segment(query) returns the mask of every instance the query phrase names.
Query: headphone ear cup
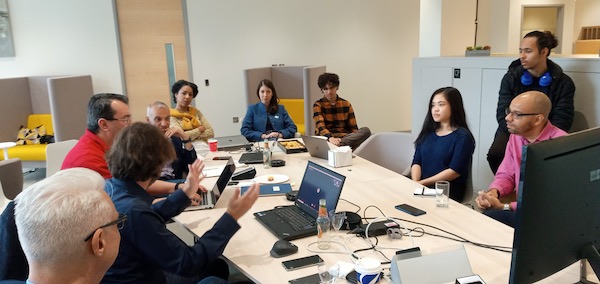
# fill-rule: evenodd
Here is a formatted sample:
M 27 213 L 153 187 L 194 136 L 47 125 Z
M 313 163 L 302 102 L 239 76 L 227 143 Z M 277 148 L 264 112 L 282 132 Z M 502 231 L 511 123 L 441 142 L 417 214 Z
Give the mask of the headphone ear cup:
M 542 76 L 539 81 L 539 85 L 543 87 L 546 87 L 550 85 L 552 81 L 552 77 L 549 72 L 545 72 Z
M 532 85 L 533 79 L 531 75 L 528 71 L 525 70 L 525 71 L 521 77 L 520 79 L 522 84 L 526 86 Z

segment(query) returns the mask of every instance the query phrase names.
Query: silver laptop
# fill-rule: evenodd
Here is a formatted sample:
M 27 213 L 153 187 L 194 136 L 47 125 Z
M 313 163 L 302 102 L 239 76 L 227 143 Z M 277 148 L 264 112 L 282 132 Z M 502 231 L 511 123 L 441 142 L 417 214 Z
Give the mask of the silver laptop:
M 213 138 L 219 142 L 217 144 L 218 150 L 231 150 L 235 148 L 245 148 L 247 144 L 248 145 L 252 144 L 242 135 L 236 135 L 232 136 L 228 136 L 218 137 Z
M 221 195 L 225 190 L 227 184 L 235 171 L 236 167 L 234 162 L 232 158 L 230 158 L 227 163 L 217 181 L 211 190 L 207 192 L 201 194 L 202 200 L 200 204 L 195 206 L 190 206 L 185 209 L 185 211 L 201 210 L 214 208 L 218 200 L 220 200 Z
M 306 136 L 302 135 L 301 137 L 307 149 L 311 156 L 324 159 L 328 159 L 328 151 L 338 148 L 338 147 L 328 142 L 326 138 L 321 136 Z

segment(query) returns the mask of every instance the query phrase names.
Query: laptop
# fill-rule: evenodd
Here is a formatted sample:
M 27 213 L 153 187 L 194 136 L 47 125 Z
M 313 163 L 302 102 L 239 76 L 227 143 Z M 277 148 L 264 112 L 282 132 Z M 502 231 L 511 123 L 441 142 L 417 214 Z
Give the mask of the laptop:
M 202 198 L 201 204 L 195 206 L 191 206 L 187 207 L 184 211 L 190 211 L 208 209 L 214 208 L 221 195 L 224 191 L 230 179 L 235 171 L 236 167 L 234 162 L 232 158 L 230 158 L 227 163 L 220 175 L 217 181 L 211 190 L 200 194 Z
M 323 159 L 328 159 L 328 151 L 338 148 L 338 147 L 328 142 L 326 138 L 321 136 L 307 136 L 301 135 L 302 139 L 307 149 L 311 156 Z
M 256 151 L 252 152 L 249 152 L 243 153 L 240 157 L 238 161 L 241 164 L 262 164 L 264 159 L 263 154 L 261 151 Z
M 246 148 L 246 146 L 249 146 L 253 143 L 251 143 L 242 135 L 236 135 L 232 136 L 215 137 L 215 138 L 218 142 L 217 143 L 218 150 L 232 150 L 242 148 Z
M 304 174 L 295 203 L 292 206 L 280 207 L 269 210 L 254 213 L 255 218 L 278 238 L 284 240 L 293 240 L 317 234 L 316 219 L 318 215 L 319 203 L 319 199 L 326 198 L 327 211 L 335 210 L 345 181 L 345 176 L 317 164 L 313 162 L 309 161 Z

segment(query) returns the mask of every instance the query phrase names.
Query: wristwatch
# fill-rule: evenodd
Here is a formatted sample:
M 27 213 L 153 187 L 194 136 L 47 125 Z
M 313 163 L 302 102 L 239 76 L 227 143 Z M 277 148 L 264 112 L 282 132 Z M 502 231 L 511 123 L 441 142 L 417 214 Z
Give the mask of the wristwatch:
M 503 206 L 503 210 L 506 211 L 511 211 L 510 205 L 507 203 L 506 202 Z

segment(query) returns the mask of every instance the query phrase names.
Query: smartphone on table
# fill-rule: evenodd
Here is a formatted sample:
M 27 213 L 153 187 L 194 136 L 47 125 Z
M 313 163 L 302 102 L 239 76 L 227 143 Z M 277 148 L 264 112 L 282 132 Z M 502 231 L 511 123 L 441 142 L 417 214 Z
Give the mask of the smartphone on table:
M 425 214 L 426 212 L 420 209 L 419 209 L 407 204 L 399 204 L 401 205 L 396 205 L 395 208 L 404 212 L 410 214 L 414 216 L 419 216 Z
M 304 257 L 290 260 L 286 261 L 283 261 L 282 264 L 287 271 L 290 271 L 306 267 L 318 265 L 318 264 L 323 262 L 323 261 L 320 256 L 316 255 L 311 255 L 313 256 Z

